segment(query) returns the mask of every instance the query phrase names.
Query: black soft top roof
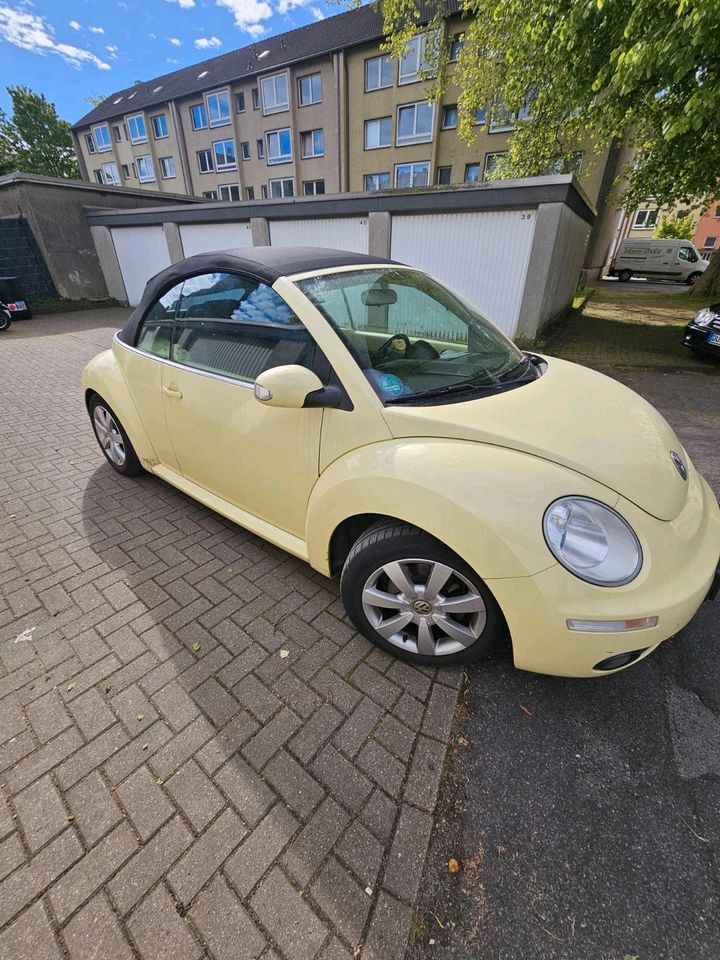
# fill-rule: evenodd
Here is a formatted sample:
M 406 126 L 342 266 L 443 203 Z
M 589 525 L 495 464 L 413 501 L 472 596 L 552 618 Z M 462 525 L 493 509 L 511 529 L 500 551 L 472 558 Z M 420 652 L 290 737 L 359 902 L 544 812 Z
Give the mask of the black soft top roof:
M 279 277 L 343 266 L 379 264 L 393 264 L 398 262 L 379 257 L 328 248 L 315 247 L 259 246 L 202 253 L 185 259 L 169 266 L 148 281 L 140 302 L 117 335 L 127 345 L 134 345 L 138 326 L 149 306 L 164 292 L 187 277 L 210 272 L 240 272 L 271 286 Z

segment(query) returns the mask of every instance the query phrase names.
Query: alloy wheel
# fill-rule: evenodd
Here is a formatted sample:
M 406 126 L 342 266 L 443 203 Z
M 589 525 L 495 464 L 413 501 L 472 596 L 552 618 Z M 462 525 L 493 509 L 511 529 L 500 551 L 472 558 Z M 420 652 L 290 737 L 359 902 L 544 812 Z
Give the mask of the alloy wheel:
M 108 459 L 119 468 L 125 464 L 126 456 L 123 438 L 117 423 L 108 410 L 101 405 L 96 405 L 93 414 L 93 420 L 96 434 L 99 442 Z
M 362 591 L 362 604 L 365 617 L 378 634 L 388 642 L 408 652 L 426 656 L 440 656 L 458 653 L 476 642 L 483 633 L 487 616 L 486 605 L 477 588 L 462 574 L 449 565 L 427 559 L 409 558 L 387 563 L 375 570 L 367 580 Z

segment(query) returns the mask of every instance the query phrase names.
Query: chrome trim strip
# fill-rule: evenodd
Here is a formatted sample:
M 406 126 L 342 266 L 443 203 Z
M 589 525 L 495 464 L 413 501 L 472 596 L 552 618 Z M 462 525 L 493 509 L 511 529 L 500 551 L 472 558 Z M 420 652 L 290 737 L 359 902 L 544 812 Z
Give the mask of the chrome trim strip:
M 203 370 L 187 365 L 180 364 L 130 346 L 119 339 L 118 332 L 113 335 L 113 342 L 117 343 L 122 348 L 137 354 L 143 357 L 177 369 L 192 373 L 212 379 L 242 387 L 246 389 L 254 390 L 255 383 L 240 380 Z

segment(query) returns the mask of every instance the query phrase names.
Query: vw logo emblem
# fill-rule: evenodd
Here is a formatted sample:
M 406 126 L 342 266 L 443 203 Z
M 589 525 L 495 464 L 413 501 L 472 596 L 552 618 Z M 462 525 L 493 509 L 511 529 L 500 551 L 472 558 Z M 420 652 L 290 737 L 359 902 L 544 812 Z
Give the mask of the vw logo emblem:
M 683 480 L 687 481 L 687 469 L 685 463 L 676 451 L 670 451 L 670 457 Z

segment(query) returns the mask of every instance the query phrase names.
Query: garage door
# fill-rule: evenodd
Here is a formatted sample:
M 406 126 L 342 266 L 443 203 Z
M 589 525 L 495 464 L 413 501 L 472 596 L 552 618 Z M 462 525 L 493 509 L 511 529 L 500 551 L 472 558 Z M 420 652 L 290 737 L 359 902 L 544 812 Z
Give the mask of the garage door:
M 186 257 L 200 253 L 241 248 L 252 246 L 252 236 L 249 222 L 238 222 L 240 223 L 196 224 L 180 225 L 180 231 L 184 253 Z
M 270 222 L 271 245 L 306 246 L 317 246 L 362 253 L 368 253 L 368 217 L 356 218 L 279 220 Z
M 161 270 L 171 264 L 163 228 L 163 226 L 126 227 L 112 229 L 112 236 L 130 305 L 138 305 L 147 281 Z

